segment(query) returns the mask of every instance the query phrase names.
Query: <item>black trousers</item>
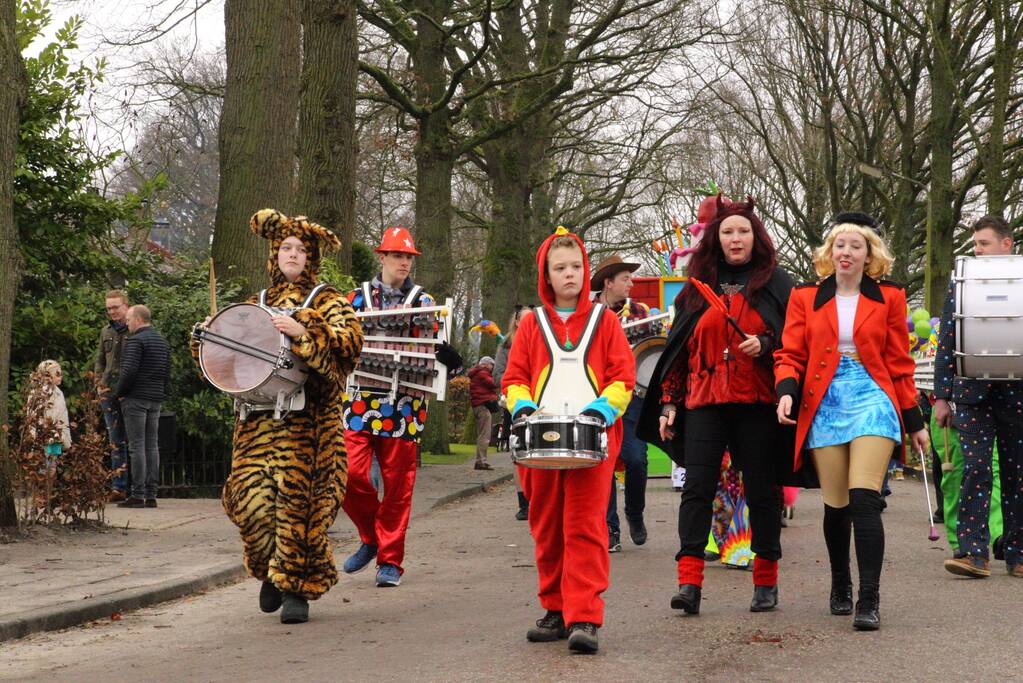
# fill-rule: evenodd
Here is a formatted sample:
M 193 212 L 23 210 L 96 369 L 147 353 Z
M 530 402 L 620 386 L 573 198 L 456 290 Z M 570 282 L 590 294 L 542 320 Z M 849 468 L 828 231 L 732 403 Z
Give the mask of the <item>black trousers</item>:
M 678 524 L 681 547 L 675 560 L 685 556 L 703 557 L 711 526 L 713 501 L 720 476 L 720 466 L 726 448 L 730 452 L 733 466 L 741 470 L 750 519 L 752 551 L 765 560 L 780 560 L 781 498 L 778 477 L 778 425 L 774 406 L 757 404 L 725 404 L 690 410 L 685 413 L 684 436 L 686 479 L 681 495 Z

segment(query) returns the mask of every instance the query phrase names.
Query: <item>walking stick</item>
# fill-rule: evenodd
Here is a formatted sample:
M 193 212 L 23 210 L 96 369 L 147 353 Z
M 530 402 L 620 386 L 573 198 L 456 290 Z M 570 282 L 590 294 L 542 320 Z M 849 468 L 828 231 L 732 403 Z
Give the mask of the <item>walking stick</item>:
M 921 463 L 921 468 L 925 490 L 925 497 L 927 502 L 929 531 L 928 540 L 935 541 L 939 539 L 939 535 L 933 522 L 933 512 L 929 492 L 929 487 L 927 479 L 927 466 L 926 456 L 922 448 L 919 452 Z

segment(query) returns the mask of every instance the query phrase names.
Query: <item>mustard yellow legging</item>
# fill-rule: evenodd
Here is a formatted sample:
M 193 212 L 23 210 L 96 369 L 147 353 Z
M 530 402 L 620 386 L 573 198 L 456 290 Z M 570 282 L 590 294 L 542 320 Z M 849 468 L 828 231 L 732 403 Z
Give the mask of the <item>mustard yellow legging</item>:
M 832 508 L 843 508 L 849 504 L 849 490 L 859 488 L 880 492 L 885 474 L 896 443 L 888 438 L 876 436 L 861 436 L 848 443 L 812 449 L 812 454 L 820 481 L 824 503 Z

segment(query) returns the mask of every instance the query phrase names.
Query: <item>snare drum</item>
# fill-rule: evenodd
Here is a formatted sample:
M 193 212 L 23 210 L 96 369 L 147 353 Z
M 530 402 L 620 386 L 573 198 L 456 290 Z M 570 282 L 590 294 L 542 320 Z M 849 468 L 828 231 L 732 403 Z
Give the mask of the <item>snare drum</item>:
M 512 425 L 509 445 L 513 461 L 526 467 L 541 469 L 578 469 L 596 466 L 607 459 L 607 436 L 603 421 L 593 417 L 580 415 L 547 415 L 537 413 L 515 420 Z
M 667 337 L 650 337 L 640 342 L 633 347 L 636 370 L 636 380 L 634 392 L 634 396 L 638 398 L 644 398 L 648 389 L 655 368 L 666 346 Z
M 955 263 L 955 352 L 956 374 L 963 377 L 994 380 L 1017 380 L 1023 378 L 1023 257 L 1011 255 L 1004 256 L 958 257 Z
M 290 351 L 290 339 L 275 328 L 272 322 L 273 311 L 257 304 L 241 303 L 223 308 L 205 328 L 195 331 L 199 341 L 199 364 L 206 379 L 218 389 L 234 397 L 246 412 L 250 410 L 274 410 L 278 418 L 282 410 L 301 410 L 304 406 L 304 394 L 301 390 L 308 374 L 307 365 Z

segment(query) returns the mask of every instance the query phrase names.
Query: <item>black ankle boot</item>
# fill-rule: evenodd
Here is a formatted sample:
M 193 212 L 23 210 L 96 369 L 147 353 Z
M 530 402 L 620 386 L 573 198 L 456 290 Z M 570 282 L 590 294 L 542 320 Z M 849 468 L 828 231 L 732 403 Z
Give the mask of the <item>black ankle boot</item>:
M 856 604 L 855 613 L 853 624 L 854 629 L 864 631 L 877 631 L 880 627 L 879 604 L 879 592 L 877 587 L 861 587 L 859 593 L 859 598 Z
M 285 592 L 282 599 L 283 606 L 280 619 L 282 624 L 293 624 L 304 623 L 308 621 L 309 607 L 307 599 L 297 593 Z
M 259 596 L 259 604 L 261 611 L 268 613 L 272 613 L 278 610 L 282 604 L 282 596 L 281 591 L 274 586 L 269 580 L 265 580 L 262 584 Z
M 830 596 L 830 612 L 834 615 L 848 615 L 852 614 L 853 610 L 852 589 L 851 580 L 847 577 L 837 580 L 833 575 Z
M 777 606 L 778 602 L 778 590 L 777 586 L 754 586 L 754 593 L 750 608 L 750 612 L 765 612 L 774 610 Z
M 701 587 L 694 584 L 680 584 L 678 592 L 672 596 L 670 604 L 672 609 L 680 609 L 689 614 L 699 614 L 702 592 Z

